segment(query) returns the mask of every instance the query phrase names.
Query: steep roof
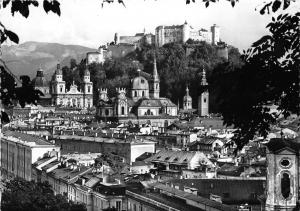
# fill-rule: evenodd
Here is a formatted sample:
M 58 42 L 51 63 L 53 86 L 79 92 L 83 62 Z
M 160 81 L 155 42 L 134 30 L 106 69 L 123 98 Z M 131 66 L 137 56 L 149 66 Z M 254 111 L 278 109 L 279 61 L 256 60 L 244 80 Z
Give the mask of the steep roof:
M 269 141 L 266 145 L 269 150 L 270 151 L 274 153 L 275 153 L 285 148 L 289 148 L 289 149 L 297 152 L 298 153 L 300 149 L 300 139 L 299 137 L 295 139 L 290 139 L 274 138 Z

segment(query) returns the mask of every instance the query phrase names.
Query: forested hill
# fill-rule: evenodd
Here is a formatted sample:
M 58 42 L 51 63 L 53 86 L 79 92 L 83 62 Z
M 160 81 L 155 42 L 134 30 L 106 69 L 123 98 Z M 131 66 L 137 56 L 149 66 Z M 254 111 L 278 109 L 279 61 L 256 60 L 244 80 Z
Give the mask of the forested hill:
M 172 101 L 177 104 L 178 100 L 182 108 L 182 99 L 185 94 L 186 84 L 190 89 L 190 94 L 193 99 L 193 106 L 197 108 L 197 100 L 202 91 L 200 84 L 202 76 L 202 68 L 206 70 L 210 90 L 211 106 L 212 110 L 218 110 L 214 107 L 215 87 L 218 80 L 218 73 L 225 71 L 229 71 L 234 68 L 239 68 L 241 65 L 240 55 L 237 49 L 229 46 L 229 57 L 228 61 L 217 56 L 217 51 L 216 47 L 204 42 L 199 42 L 192 44 L 185 44 L 171 43 L 157 49 L 153 46 L 143 46 L 125 57 L 120 59 L 111 59 L 104 62 L 104 64 L 92 64 L 88 66 L 91 73 L 91 78 L 94 83 L 95 97 L 96 101 L 98 94 L 97 90 L 101 87 L 108 87 L 110 97 L 114 95 L 116 87 L 123 87 L 130 88 L 130 79 L 136 75 L 138 67 L 145 72 L 152 74 L 154 57 L 156 54 L 157 67 L 161 83 L 160 95 L 171 98 Z M 67 87 L 74 81 L 79 84 L 81 76 L 85 67 L 84 61 L 77 65 L 75 60 L 72 60 L 70 66 L 63 66 L 64 79 L 67 81 Z M 186 51 L 187 47 L 194 49 L 187 56 Z M 76 65 L 78 67 L 72 71 Z

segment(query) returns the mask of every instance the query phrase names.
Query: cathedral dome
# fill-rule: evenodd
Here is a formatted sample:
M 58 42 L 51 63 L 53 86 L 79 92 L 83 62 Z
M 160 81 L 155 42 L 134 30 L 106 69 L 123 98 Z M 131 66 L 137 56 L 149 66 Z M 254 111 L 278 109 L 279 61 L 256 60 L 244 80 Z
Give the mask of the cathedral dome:
M 184 101 L 191 101 L 192 99 L 190 95 L 185 95 L 184 97 Z
M 36 77 L 32 80 L 32 85 L 35 87 L 48 87 L 49 85 L 49 83 L 44 76 L 44 73 L 42 68 L 39 68 L 37 71 Z
M 148 82 L 144 77 L 140 76 L 139 76 L 135 78 L 134 78 L 132 82 L 132 89 L 135 90 L 149 90 L 149 86 Z

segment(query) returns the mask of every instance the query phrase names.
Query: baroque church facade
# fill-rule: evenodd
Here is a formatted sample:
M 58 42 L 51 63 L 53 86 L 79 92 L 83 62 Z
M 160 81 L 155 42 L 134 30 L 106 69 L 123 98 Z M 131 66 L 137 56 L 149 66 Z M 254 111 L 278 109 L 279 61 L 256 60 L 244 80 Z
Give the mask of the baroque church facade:
M 145 124 L 149 123 L 153 126 L 163 127 L 169 125 L 177 119 L 178 110 L 177 106 L 170 99 L 166 98 L 160 97 L 160 81 L 156 66 L 156 61 L 154 60 L 153 75 L 142 73 L 138 69 L 139 75 L 131 81 L 131 88 L 128 92 L 125 88 L 117 88 L 117 97 L 109 98 L 107 94 L 107 89 L 104 88 L 100 89 L 99 103 L 97 109 L 97 114 L 100 119 L 107 120 L 116 120 L 119 122 L 128 123 L 129 121 L 135 124 Z
M 80 88 L 73 82 L 68 91 L 66 88 L 66 83 L 63 79 L 63 74 L 59 63 L 50 83 L 45 79 L 43 71 L 40 67 L 37 72 L 37 76 L 32 81 L 32 83 L 36 89 L 40 90 L 44 95 L 40 99 L 48 102 L 48 104 L 61 107 L 89 108 L 93 107 L 93 84 L 90 80 L 90 73 L 88 69 L 85 69 L 82 82 Z M 47 104 L 46 102 L 42 104 Z

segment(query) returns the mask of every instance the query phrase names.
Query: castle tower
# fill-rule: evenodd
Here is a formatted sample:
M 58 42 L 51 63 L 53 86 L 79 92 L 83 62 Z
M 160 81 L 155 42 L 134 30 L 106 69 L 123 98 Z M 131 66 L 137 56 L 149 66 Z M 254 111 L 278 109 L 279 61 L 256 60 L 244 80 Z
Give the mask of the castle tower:
M 90 73 L 88 69 L 87 68 L 84 70 L 83 81 L 83 85 L 82 83 L 84 99 L 83 103 L 83 107 L 85 108 L 89 108 L 93 106 L 93 84 L 90 80 Z
M 280 138 L 276 138 L 270 140 L 267 144 L 267 151 L 266 155 L 267 163 L 267 170 L 266 189 L 267 195 L 265 211 L 286 211 L 299 210 L 299 208 L 295 209 L 297 205 L 299 193 L 299 153 L 300 145 L 294 140 L 288 140 Z
M 207 88 L 208 84 L 206 80 L 206 73 L 203 67 L 202 77 L 201 86 L 205 87 L 205 89 L 201 94 L 198 99 L 198 114 L 201 116 L 207 116 L 209 113 L 209 93 Z
M 183 109 L 185 110 L 192 109 L 192 99 L 190 95 L 189 94 L 189 89 L 187 85 L 186 90 L 186 95 L 184 96 L 183 103 Z
M 215 24 L 212 26 L 211 25 L 212 40 L 212 44 L 215 45 L 220 41 L 220 27 Z
M 152 80 L 150 82 L 150 90 L 149 94 L 151 98 L 159 98 L 160 96 L 160 81 L 157 69 L 156 58 L 154 58 L 154 62 L 153 71 Z
M 115 33 L 114 40 L 115 45 L 119 44 L 119 42 L 120 42 L 118 33 Z
M 183 40 L 182 40 L 184 44 L 187 40 L 188 40 L 190 36 L 189 33 L 190 33 L 189 30 L 189 26 L 186 20 L 185 23 L 183 25 L 182 33 L 183 37 L 182 35 Z
M 109 100 L 107 94 L 107 89 L 105 88 L 100 88 L 99 91 L 99 100 L 101 100 L 105 102 L 107 102 Z
M 158 26 L 155 30 L 155 45 L 158 47 L 160 47 L 164 45 L 165 43 L 165 31 L 164 26 Z
M 117 88 L 116 90 L 118 95 L 116 100 L 115 107 L 115 116 L 120 117 L 127 117 L 128 115 L 128 103 L 126 95 L 126 89 L 124 88 Z

